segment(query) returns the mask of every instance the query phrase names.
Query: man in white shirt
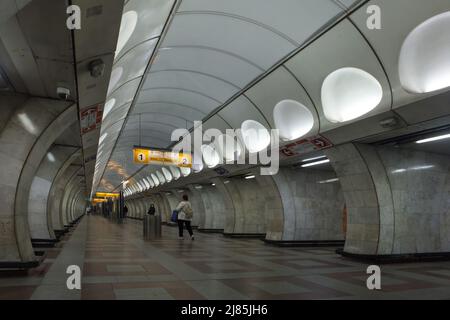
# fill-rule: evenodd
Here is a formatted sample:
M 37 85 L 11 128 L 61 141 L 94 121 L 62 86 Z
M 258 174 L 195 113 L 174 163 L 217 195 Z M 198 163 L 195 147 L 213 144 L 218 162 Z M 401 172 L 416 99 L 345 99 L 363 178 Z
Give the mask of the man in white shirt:
M 186 229 L 187 229 L 192 240 L 194 240 L 194 235 L 193 233 L 191 224 L 193 216 L 193 212 L 192 207 L 187 195 L 183 195 L 183 201 L 181 201 L 175 210 L 178 212 L 178 221 L 177 219 L 179 230 L 179 239 L 184 239 L 183 234 L 184 225 L 186 225 Z

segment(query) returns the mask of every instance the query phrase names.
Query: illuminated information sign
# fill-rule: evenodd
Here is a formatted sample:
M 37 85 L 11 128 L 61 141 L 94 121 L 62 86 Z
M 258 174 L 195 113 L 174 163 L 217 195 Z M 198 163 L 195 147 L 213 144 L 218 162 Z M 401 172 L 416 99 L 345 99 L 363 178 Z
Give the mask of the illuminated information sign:
M 142 148 L 133 148 L 133 155 L 134 163 L 142 165 L 153 165 L 174 166 L 188 168 L 192 168 L 192 155 L 185 153 L 177 153 L 158 150 Z

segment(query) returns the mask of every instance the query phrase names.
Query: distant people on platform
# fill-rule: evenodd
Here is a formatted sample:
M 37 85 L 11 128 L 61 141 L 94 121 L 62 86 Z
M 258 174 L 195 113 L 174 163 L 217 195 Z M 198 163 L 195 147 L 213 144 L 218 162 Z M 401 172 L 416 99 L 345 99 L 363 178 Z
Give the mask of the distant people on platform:
M 124 218 L 127 218 L 128 210 L 127 206 L 125 205 L 123 208 L 123 214 Z
M 155 215 L 156 212 L 154 204 L 152 204 L 154 203 L 150 204 L 150 208 L 148 210 L 147 214 L 150 215 Z
M 177 213 L 177 220 L 179 231 L 179 239 L 184 239 L 183 234 L 183 230 L 185 225 L 187 230 L 188 231 L 192 241 L 193 239 L 194 241 L 194 235 L 193 233 L 191 224 L 193 216 L 193 212 L 192 207 L 187 195 L 183 195 L 183 201 L 181 201 L 175 210 Z

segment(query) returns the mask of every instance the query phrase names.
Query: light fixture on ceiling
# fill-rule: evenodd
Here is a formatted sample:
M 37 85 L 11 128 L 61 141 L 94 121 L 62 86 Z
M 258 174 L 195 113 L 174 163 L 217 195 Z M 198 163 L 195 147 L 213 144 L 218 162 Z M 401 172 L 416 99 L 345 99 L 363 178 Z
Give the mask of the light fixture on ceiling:
M 450 139 L 450 134 L 444 134 L 446 135 L 442 135 L 429 138 L 416 141 L 417 144 L 421 144 L 433 142 L 439 141 L 447 139 Z
M 204 161 L 208 168 L 213 168 L 217 166 L 220 162 L 220 157 L 213 145 L 203 145 L 201 148 L 202 153 Z
M 116 53 L 115 56 L 117 57 L 125 46 L 131 37 L 137 25 L 138 19 L 138 15 L 136 11 L 129 11 L 125 13 L 124 13 L 122 17 L 120 28 L 118 41 L 116 49 Z
M 37 135 L 38 131 L 36 127 L 33 123 L 32 121 L 26 113 L 22 112 L 18 114 L 18 116 L 19 120 L 27 132 L 28 132 L 33 135 Z
M 305 168 L 315 166 L 323 164 L 330 163 L 330 160 L 329 159 L 325 159 L 325 160 L 316 161 L 311 163 L 304 164 L 300 167 Z
M 121 67 L 115 67 L 112 72 L 108 89 L 108 96 L 112 93 L 119 82 L 123 74 L 123 68 Z
M 160 171 L 156 171 L 156 176 L 157 176 L 160 183 L 161 184 L 165 184 L 166 182 L 166 180 L 164 176 Z
M 190 175 L 191 173 L 191 169 L 189 168 L 182 167 L 180 168 L 181 174 L 184 176 L 182 177 L 186 177 Z
M 180 170 L 176 167 L 174 166 L 170 166 L 169 168 L 171 172 L 174 179 L 174 180 L 178 180 L 181 176 Z
M 317 182 L 320 184 L 328 184 L 337 182 L 340 180 L 337 178 L 333 178 L 335 179 L 329 179 Z
M 339 69 L 331 73 L 323 82 L 321 94 L 323 111 L 326 119 L 333 123 L 340 123 L 350 121 L 358 118 L 368 113 L 377 107 L 383 99 L 383 90 L 381 85 L 378 80 L 366 71 L 356 68 L 349 67 Z
M 149 183 L 152 189 L 153 188 L 155 187 L 155 184 L 152 178 L 150 177 L 148 177 L 146 178 Z
M 54 155 L 52 154 L 54 153 L 49 152 L 48 154 L 47 152 L 47 157 L 48 161 L 52 162 L 52 163 L 56 162 L 56 159 Z
M 166 181 L 169 183 L 170 182 L 173 180 L 173 177 L 170 171 L 167 169 L 163 167 L 162 169 L 161 169 Z
M 247 120 L 242 123 L 241 127 L 241 131 L 246 148 L 248 149 L 250 153 L 256 153 L 261 151 L 265 149 L 270 145 L 271 139 L 269 131 L 260 123 L 256 121 L 252 120 Z
M 143 182 L 146 188 L 144 189 L 148 190 L 152 188 L 151 187 L 148 181 L 147 181 L 144 177 Z
M 286 141 L 290 141 L 301 138 L 310 132 L 314 125 L 314 117 L 310 110 L 302 104 L 293 100 L 283 100 L 276 105 L 273 111 L 273 115 L 276 128 L 279 130 L 280 138 Z
M 401 49 L 399 60 L 399 74 L 402 87 L 407 91 L 413 93 L 428 93 L 450 87 L 450 11 L 433 16 L 418 26 L 406 37 Z
M 215 144 L 217 152 L 221 158 L 228 162 L 232 162 L 238 159 L 241 155 L 243 151 L 242 145 L 239 141 L 236 136 L 226 135 L 228 134 L 223 134 L 216 139 Z
M 321 159 L 325 159 L 327 157 L 325 156 L 317 156 L 319 157 L 315 157 L 302 160 L 303 163 L 308 162 L 309 162 Z
M 105 140 L 108 135 L 108 133 L 104 133 L 99 139 L 99 144 L 102 144 L 104 140 Z
M 245 179 L 248 180 L 254 179 L 257 177 L 254 175 L 249 175 L 251 176 L 246 176 Z
M 151 177 L 153 180 L 156 188 L 157 187 L 160 185 L 160 182 L 158 178 L 155 174 L 151 174 Z
M 114 107 L 117 99 L 113 98 L 109 100 L 105 103 L 103 114 L 103 120 L 105 119 L 108 114 L 109 114 Z

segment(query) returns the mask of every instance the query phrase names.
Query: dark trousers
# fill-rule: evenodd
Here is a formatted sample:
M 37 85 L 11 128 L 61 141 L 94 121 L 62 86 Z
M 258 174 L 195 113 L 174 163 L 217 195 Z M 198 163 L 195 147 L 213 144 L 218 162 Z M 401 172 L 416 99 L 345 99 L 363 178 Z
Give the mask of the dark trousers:
M 180 220 L 176 221 L 178 222 L 179 233 L 179 237 L 183 237 L 183 228 L 185 224 L 188 231 L 190 236 L 193 236 L 193 233 L 191 225 L 191 221 Z

